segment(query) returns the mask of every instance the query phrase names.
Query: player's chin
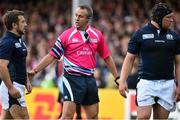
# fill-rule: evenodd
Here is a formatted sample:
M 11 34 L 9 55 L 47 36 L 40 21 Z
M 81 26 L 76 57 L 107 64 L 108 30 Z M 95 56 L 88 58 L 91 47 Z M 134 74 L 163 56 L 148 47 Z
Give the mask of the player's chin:
M 80 25 L 76 23 L 77 24 L 75 24 L 78 29 L 80 27 Z
M 77 26 L 76 25 L 77 29 L 81 29 L 81 26 Z

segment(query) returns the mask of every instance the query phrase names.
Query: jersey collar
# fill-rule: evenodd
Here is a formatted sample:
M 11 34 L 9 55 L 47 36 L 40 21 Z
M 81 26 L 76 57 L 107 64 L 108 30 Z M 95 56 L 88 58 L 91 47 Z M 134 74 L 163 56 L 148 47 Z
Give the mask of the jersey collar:
M 8 31 L 7 33 L 6 31 L 6 35 L 9 36 L 14 37 L 12 38 L 18 39 L 22 37 L 20 36 L 19 36 L 13 33 Z

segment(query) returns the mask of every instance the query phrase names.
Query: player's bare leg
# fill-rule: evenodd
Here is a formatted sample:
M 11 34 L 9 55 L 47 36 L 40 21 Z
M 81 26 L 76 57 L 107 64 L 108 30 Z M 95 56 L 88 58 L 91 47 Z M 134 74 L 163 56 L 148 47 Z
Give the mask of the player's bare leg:
M 99 113 L 98 108 L 98 103 L 95 104 L 86 106 L 83 106 L 85 110 L 87 119 L 98 119 L 98 111 Z
M 0 119 L 2 120 L 7 119 L 13 119 L 10 113 L 10 111 L 2 110 Z
M 76 111 L 76 104 L 74 102 L 68 101 L 64 101 L 63 104 L 63 110 L 61 118 L 61 120 L 66 119 L 73 119 L 74 115 L 74 114 Z
M 138 115 L 137 113 L 137 119 L 150 119 L 151 114 L 152 110 L 152 106 L 137 106 L 137 111 Z
M 169 113 L 169 111 L 168 111 L 161 106 L 162 105 L 156 104 L 154 105 L 153 106 L 153 119 L 168 119 Z
M 26 107 L 22 107 L 18 105 L 15 104 L 11 106 L 10 111 L 11 114 L 14 119 L 29 119 L 29 117 L 28 112 Z

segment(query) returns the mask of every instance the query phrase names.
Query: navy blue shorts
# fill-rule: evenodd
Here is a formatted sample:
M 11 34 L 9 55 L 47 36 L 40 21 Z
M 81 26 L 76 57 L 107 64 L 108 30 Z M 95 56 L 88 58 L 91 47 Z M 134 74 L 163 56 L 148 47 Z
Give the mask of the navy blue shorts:
M 97 85 L 96 84 L 96 79 L 92 76 L 77 76 L 66 74 L 64 74 L 63 79 L 63 95 L 64 101 L 73 101 L 77 104 L 86 105 L 91 105 L 99 102 L 98 89 Z

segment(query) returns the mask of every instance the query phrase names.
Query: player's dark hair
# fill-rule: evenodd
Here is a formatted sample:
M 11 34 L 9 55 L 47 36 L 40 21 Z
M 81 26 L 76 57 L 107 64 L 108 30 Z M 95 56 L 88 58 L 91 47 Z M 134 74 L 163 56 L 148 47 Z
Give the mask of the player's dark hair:
M 12 27 L 13 23 L 18 23 L 19 21 L 18 16 L 22 15 L 23 16 L 24 16 L 24 12 L 23 11 L 15 10 L 11 10 L 13 11 L 8 11 L 4 14 L 3 18 L 3 22 L 7 30 L 12 30 L 13 26 Z
M 0 21 L 0 27 L 1 25 L 0 30 L 0 36 L 1 38 L 4 32 L 4 28 L 3 23 L 1 18 Z
M 162 21 L 163 17 L 171 13 L 172 12 L 172 8 L 171 8 L 165 3 L 158 3 L 153 7 L 152 12 L 152 20 L 156 22 L 159 26 L 161 29 L 162 27 Z

